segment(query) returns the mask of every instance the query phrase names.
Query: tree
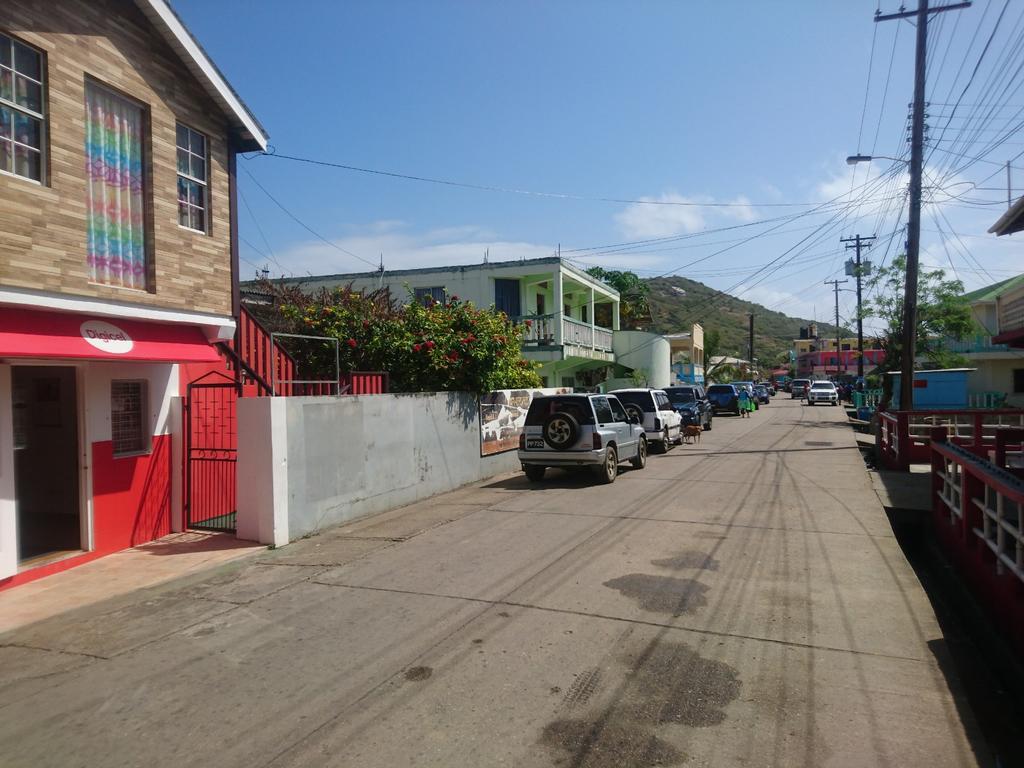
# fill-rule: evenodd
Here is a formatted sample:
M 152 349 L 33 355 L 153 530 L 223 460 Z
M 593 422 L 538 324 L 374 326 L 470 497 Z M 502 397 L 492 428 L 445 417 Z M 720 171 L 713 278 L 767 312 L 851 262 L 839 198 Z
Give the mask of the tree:
M 972 332 L 973 324 L 969 305 L 963 296 L 964 286 L 960 280 L 947 280 L 943 270 L 921 270 L 918 281 L 918 299 L 915 334 L 916 355 L 935 367 L 953 367 L 964 364 L 964 359 L 948 349 L 949 340 L 958 340 Z M 868 303 L 862 313 L 865 318 L 877 318 L 886 325 L 880 341 L 885 357 L 879 368 L 884 372 L 901 370 L 903 362 L 902 335 L 906 263 L 906 256 L 895 257 L 889 266 L 880 270 L 867 284 L 877 297 Z M 890 387 L 886 387 L 882 405 L 887 405 Z M 892 377 L 884 377 L 883 381 L 889 382 Z
M 636 329 L 651 324 L 651 314 L 648 300 L 650 291 L 649 284 L 630 271 L 605 270 L 597 265 L 586 270 L 587 274 L 598 279 L 616 289 L 620 295 L 620 326 L 625 329 Z
M 724 359 L 713 364 L 713 358 L 722 357 L 721 333 L 716 329 L 705 331 L 704 338 L 705 380 L 708 381 L 714 378 L 715 380 L 723 374 L 722 370 Z
M 352 290 L 351 286 L 307 294 L 299 288 L 282 288 L 268 282 L 262 287 L 273 295 L 278 327 L 292 333 L 337 339 L 341 370 L 387 370 L 394 390 L 408 392 L 449 391 L 487 392 L 492 390 L 540 386 L 537 365 L 521 357 L 521 340 L 525 326 L 517 325 L 502 312 L 479 309 L 453 295 L 446 302 L 431 302 L 426 306 L 410 298 L 404 307 L 395 304 L 386 290 L 365 293 Z M 333 379 L 335 367 L 335 344 L 288 339 L 288 352 L 299 361 L 304 379 Z

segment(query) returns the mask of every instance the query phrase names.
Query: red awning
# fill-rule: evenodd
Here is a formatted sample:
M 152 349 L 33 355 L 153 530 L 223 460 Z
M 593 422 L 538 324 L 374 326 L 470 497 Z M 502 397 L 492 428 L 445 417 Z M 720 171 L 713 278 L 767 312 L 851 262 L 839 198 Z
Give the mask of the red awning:
M 221 357 L 197 326 L 162 324 L 84 314 L 0 308 L 0 357 L 58 358 L 171 362 L 217 362 Z

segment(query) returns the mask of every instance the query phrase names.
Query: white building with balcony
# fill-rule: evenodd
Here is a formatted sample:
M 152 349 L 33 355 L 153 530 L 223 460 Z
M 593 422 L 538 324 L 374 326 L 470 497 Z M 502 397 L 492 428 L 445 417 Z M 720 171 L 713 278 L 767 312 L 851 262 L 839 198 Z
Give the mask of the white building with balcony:
M 946 348 L 965 357 L 973 370 L 968 379 L 969 404 L 973 407 L 991 407 L 1003 404 L 1015 406 L 1024 405 L 1024 350 L 1014 348 L 1006 343 L 1024 324 L 1024 274 L 966 294 L 977 331 L 973 336 L 947 342 Z
M 307 291 L 351 285 L 358 290 L 387 288 L 396 300 L 443 300 L 454 295 L 481 308 L 493 307 L 528 325 L 523 342 L 524 357 L 542 364 L 540 374 L 546 386 L 593 386 L 610 377 L 616 359 L 612 333 L 619 330 L 620 297 L 616 290 L 557 257 L 453 266 L 316 276 L 282 282 L 299 284 Z

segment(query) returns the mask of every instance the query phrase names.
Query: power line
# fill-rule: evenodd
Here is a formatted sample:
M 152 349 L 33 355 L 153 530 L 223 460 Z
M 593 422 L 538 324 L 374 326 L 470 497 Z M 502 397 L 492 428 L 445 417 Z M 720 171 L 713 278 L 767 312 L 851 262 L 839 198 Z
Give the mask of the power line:
M 323 242 L 333 248 L 343 253 L 367 264 L 376 270 L 378 265 L 338 245 L 320 234 L 300 219 L 288 209 L 262 185 L 248 169 L 244 166 L 240 166 L 250 178 L 267 196 L 272 201 L 287 215 L 294 221 L 310 233 Z
M 780 203 L 776 202 L 737 202 L 731 203 L 639 199 L 612 197 L 592 196 L 512 188 L 496 185 L 471 183 L 368 168 L 339 163 L 272 152 L 267 152 L 259 156 L 285 159 L 297 162 L 367 174 L 399 179 L 481 191 L 558 199 L 599 202 L 661 206 L 720 208 L 787 207 L 799 207 L 815 204 L 807 202 Z

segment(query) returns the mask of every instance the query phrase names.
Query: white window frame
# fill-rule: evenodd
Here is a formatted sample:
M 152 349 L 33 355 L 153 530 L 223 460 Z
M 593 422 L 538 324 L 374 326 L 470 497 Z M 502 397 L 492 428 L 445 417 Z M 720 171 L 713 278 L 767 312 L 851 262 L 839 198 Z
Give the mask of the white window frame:
M 420 286 L 413 289 L 414 295 L 414 299 L 423 306 L 428 306 L 424 299 L 431 298 L 434 302 L 444 304 L 447 298 L 447 289 L 443 286 Z M 437 292 L 440 292 L 441 299 L 437 299 Z
M 176 176 L 191 182 L 199 183 L 203 190 L 203 207 L 195 206 L 189 202 L 185 202 L 188 209 L 198 208 L 203 211 L 204 229 L 200 230 L 181 223 L 179 208 L 178 227 L 193 232 L 209 235 L 210 231 L 210 192 L 208 179 L 210 175 L 210 145 L 209 136 L 185 123 L 180 121 L 176 121 L 175 130 L 176 137 L 175 144 L 176 148 L 175 159 Z M 191 134 L 195 134 L 203 138 L 204 154 L 201 158 L 203 161 L 206 178 L 202 179 L 193 176 L 189 173 L 183 173 L 178 169 L 177 152 L 184 150 L 191 157 L 201 157 L 191 150 Z M 183 148 L 178 145 L 177 136 L 178 127 L 184 128 L 190 135 L 189 148 Z M 177 183 L 174 191 L 177 195 Z M 191 161 L 188 169 L 191 171 Z M 176 199 L 176 204 L 181 202 Z
M 149 392 L 148 379 L 111 379 L 110 384 L 111 432 L 112 452 L 115 459 L 147 455 L 152 452 L 152 431 L 148 425 L 149 401 Z M 114 388 L 118 384 L 138 384 L 140 387 L 139 402 L 140 400 L 139 427 L 141 433 L 140 448 L 135 450 L 119 452 L 114 444 L 113 403 Z
M 38 120 L 40 124 L 40 146 L 36 148 L 18 141 L 14 137 L 12 120 L 12 135 L 9 141 L 13 147 L 24 147 L 34 152 L 38 151 L 40 158 L 40 179 L 36 179 L 0 169 L 0 175 L 20 179 L 27 182 L 43 186 L 47 177 L 48 118 L 46 113 L 47 103 L 47 90 L 46 81 L 47 59 L 44 51 L 0 29 L 0 35 L 11 40 L 10 46 L 11 64 L 10 68 L 0 65 L 0 69 L 10 71 L 13 97 L 16 83 L 16 77 L 20 76 L 40 86 L 40 112 L 33 111 L 13 101 L 0 97 L 0 104 L 10 109 Z M 16 70 L 14 58 L 14 46 L 15 42 L 36 52 L 39 57 L 40 81 Z

